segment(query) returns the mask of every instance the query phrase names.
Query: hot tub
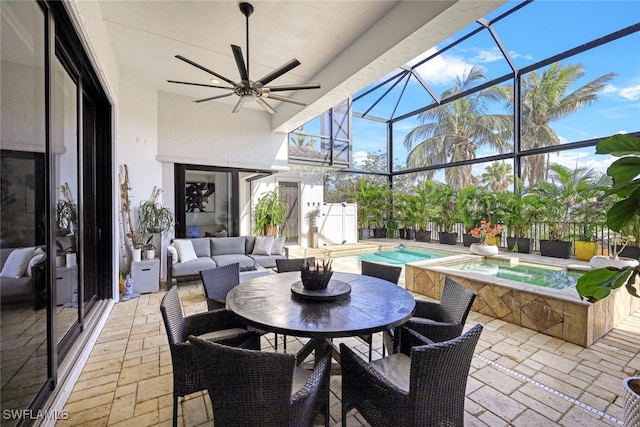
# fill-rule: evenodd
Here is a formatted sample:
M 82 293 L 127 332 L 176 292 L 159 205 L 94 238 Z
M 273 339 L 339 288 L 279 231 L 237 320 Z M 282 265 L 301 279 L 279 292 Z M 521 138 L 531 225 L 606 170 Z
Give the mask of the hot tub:
M 595 303 L 589 303 L 581 300 L 573 284 L 562 288 L 546 287 L 496 276 L 498 268 L 491 264 L 475 264 L 485 260 L 485 257 L 465 254 L 405 264 L 405 285 L 407 290 L 439 300 L 445 276 L 450 276 L 478 294 L 471 310 L 511 323 L 523 326 L 586 347 L 592 344 L 640 307 L 640 299 L 633 298 L 623 289 L 613 292 L 610 297 Z M 572 276 L 570 270 L 550 267 L 542 264 L 534 264 L 534 269 L 547 269 L 553 274 L 563 271 L 562 277 Z M 517 257 L 498 256 L 489 258 L 500 262 L 497 264 L 516 265 L 520 263 Z M 461 268 L 464 264 L 468 268 Z

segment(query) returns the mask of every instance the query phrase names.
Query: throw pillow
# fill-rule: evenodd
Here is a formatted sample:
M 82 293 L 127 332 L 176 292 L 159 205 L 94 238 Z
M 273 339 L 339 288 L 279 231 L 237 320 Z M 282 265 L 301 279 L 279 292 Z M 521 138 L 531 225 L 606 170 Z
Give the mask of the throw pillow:
M 196 260 L 197 258 L 192 242 L 188 239 L 175 239 L 173 243 L 178 253 L 180 263 Z
M 0 273 L 0 277 L 18 279 L 24 275 L 35 250 L 34 246 L 26 248 L 21 248 L 13 250 L 9 255 Z
M 25 273 L 27 277 L 31 277 L 32 273 L 31 269 L 36 265 L 37 265 L 42 262 L 46 259 L 46 253 L 41 247 L 37 247 L 32 256 L 32 257 L 29 262 Z
M 176 248 L 176 247 L 172 244 L 168 246 L 167 249 L 168 254 L 171 254 L 172 258 L 172 265 L 179 262 L 179 255 Z
M 271 255 L 271 250 L 274 240 L 274 236 L 257 236 L 252 254 L 255 255 Z
M 285 253 L 284 254 L 285 237 L 282 237 L 274 239 L 271 250 L 271 255 L 284 255 Z

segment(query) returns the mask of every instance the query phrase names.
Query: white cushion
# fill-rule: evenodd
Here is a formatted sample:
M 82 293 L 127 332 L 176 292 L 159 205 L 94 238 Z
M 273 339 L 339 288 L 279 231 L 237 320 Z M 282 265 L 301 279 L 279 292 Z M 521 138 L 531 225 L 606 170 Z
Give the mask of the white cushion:
M 285 237 L 282 237 L 274 239 L 271 249 L 271 255 L 285 255 L 284 250 L 285 241 Z
M 0 277 L 17 279 L 24 276 L 28 265 L 34 253 L 35 249 L 34 247 L 30 247 L 26 248 L 14 249 L 9 255 L 0 273 Z
M 38 247 L 34 252 L 32 257 L 29 262 L 26 271 L 26 276 L 31 277 L 32 273 L 31 269 L 36 265 L 44 261 L 46 257 L 46 253 L 45 252 L 42 248 Z
M 175 239 L 173 244 L 176 249 L 178 253 L 179 258 L 179 262 L 187 262 L 192 261 L 198 259 L 194 249 L 192 242 L 188 239 Z
M 271 255 L 271 250 L 274 240 L 274 236 L 257 236 L 252 254 L 255 255 Z
M 177 250 L 175 246 L 172 244 L 167 247 L 167 252 L 172 255 L 172 264 L 174 264 L 178 263 L 179 259 L 179 255 Z

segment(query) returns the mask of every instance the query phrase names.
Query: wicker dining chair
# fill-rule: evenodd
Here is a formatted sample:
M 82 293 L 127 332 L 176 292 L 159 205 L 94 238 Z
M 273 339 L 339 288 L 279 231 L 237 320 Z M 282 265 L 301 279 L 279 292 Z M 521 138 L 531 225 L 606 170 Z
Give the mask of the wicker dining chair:
M 315 263 L 315 257 L 309 257 L 305 258 L 300 258 L 276 259 L 276 271 L 279 273 L 298 271 L 301 271 L 303 265 L 307 264 L 311 264 Z
M 382 279 L 397 284 L 399 280 L 402 269 L 402 267 L 365 261 L 361 261 L 361 274 Z M 363 335 L 358 337 L 369 346 L 368 359 L 370 361 L 372 360 L 373 334 Z M 383 337 L 382 356 L 385 357 L 385 347 L 384 343 L 388 343 L 392 342 L 391 333 L 387 331 L 383 331 Z M 392 352 L 391 347 L 388 352 Z
M 420 300 L 416 300 L 416 308 L 413 316 L 403 325 L 408 328 L 412 329 L 435 342 L 440 342 L 452 339 L 458 336 L 462 333 L 466 320 L 476 296 L 474 292 L 449 277 L 446 277 L 441 296 L 440 302 L 435 302 Z
M 281 427 L 286 426 L 297 427 L 312 426 L 316 414 L 323 414 L 325 426 L 329 426 L 329 391 L 331 356 L 331 347 L 327 346 L 320 356 L 314 370 L 310 371 L 296 366 L 296 358 L 294 354 L 272 353 L 235 348 L 206 341 L 190 335 L 188 339 L 191 344 L 212 404 L 215 426 L 246 426 Z
M 303 265 L 307 264 L 311 264 L 315 263 L 315 257 L 309 257 L 305 258 L 290 258 L 276 259 L 276 269 L 277 273 L 293 272 L 302 270 Z M 283 334 L 283 346 L 285 352 L 287 349 L 287 336 Z M 276 332 L 275 337 L 275 348 L 277 351 L 278 345 L 278 335 Z
M 200 370 L 196 368 L 193 355 L 193 347 L 186 341 L 189 335 L 199 336 L 204 339 L 218 342 L 222 344 L 260 350 L 260 334 L 253 332 L 247 331 L 235 315 L 231 312 L 223 309 L 200 313 L 184 317 L 178 293 L 178 288 L 175 284 L 169 290 L 161 301 L 160 308 L 168 339 L 173 369 L 173 425 L 177 426 L 178 410 L 178 398 L 199 391 L 206 389 Z
M 411 427 L 422 426 L 464 426 L 465 393 L 469 370 L 474 351 L 483 327 L 479 323 L 463 335 L 448 341 L 435 343 L 411 330 L 401 327 L 397 330 L 404 338 L 399 352 L 373 362 L 368 363 L 345 345 L 341 343 L 342 395 L 342 425 L 346 426 L 347 413 L 353 408 L 357 409 L 369 424 L 374 427 L 401 426 Z
M 200 271 L 200 274 L 209 311 L 221 308 L 225 308 L 225 302 L 228 292 L 240 283 L 239 268 L 239 262 L 227 265 Z

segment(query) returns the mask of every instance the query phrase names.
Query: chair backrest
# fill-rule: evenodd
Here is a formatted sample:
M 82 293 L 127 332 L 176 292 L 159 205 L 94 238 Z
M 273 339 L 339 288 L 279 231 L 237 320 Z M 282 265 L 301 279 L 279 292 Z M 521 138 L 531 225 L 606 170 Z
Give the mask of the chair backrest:
M 211 400 L 215 425 L 235 425 L 286 426 L 290 424 L 292 383 L 296 360 L 295 354 L 270 353 L 229 347 L 196 338 L 192 336 L 188 340 L 193 346 L 194 355 L 197 366 L 202 368 L 202 375 Z
M 415 410 L 414 415 L 413 425 L 443 425 L 460 426 L 464 425 L 464 407 L 466 386 L 471 362 L 476 345 L 483 328 L 481 324 L 477 324 L 464 334 L 451 340 L 412 348 L 411 357 L 410 397 L 413 401 Z
M 185 321 L 182 309 L 178 292 L 178 287 L 175 285 L 170 288 L 162 299 L 160 306 L 160 309 L 164 323 L 170 346 L 182 344 L 186 342 L 187 338 L 187 334 Z
M 209 300 L 224 302 L 229 291 L 230 291 L 240 283 L 239 276 L 239 262 L 227 265 L 200 271 L 200 275 L 202 280 L 205 296 Z
M 277 272 L 280 273 L 297 271 L 301 271 L 303 264 L 311 264 L 315 263 L 315 257 L 308 257 L 306 258 L 302 258 L 276 259 Z
M 365 275 L 379 278 L 397 284 L 403 267 L 375 263 L 366 261 L 361 261 L 361 274 Z
M 443 314 L 446 317 L 445 322 L 464 324 L 466 320 L 476 296 L 475 293 L 458 282 L 446 276 L 440 302 Z

